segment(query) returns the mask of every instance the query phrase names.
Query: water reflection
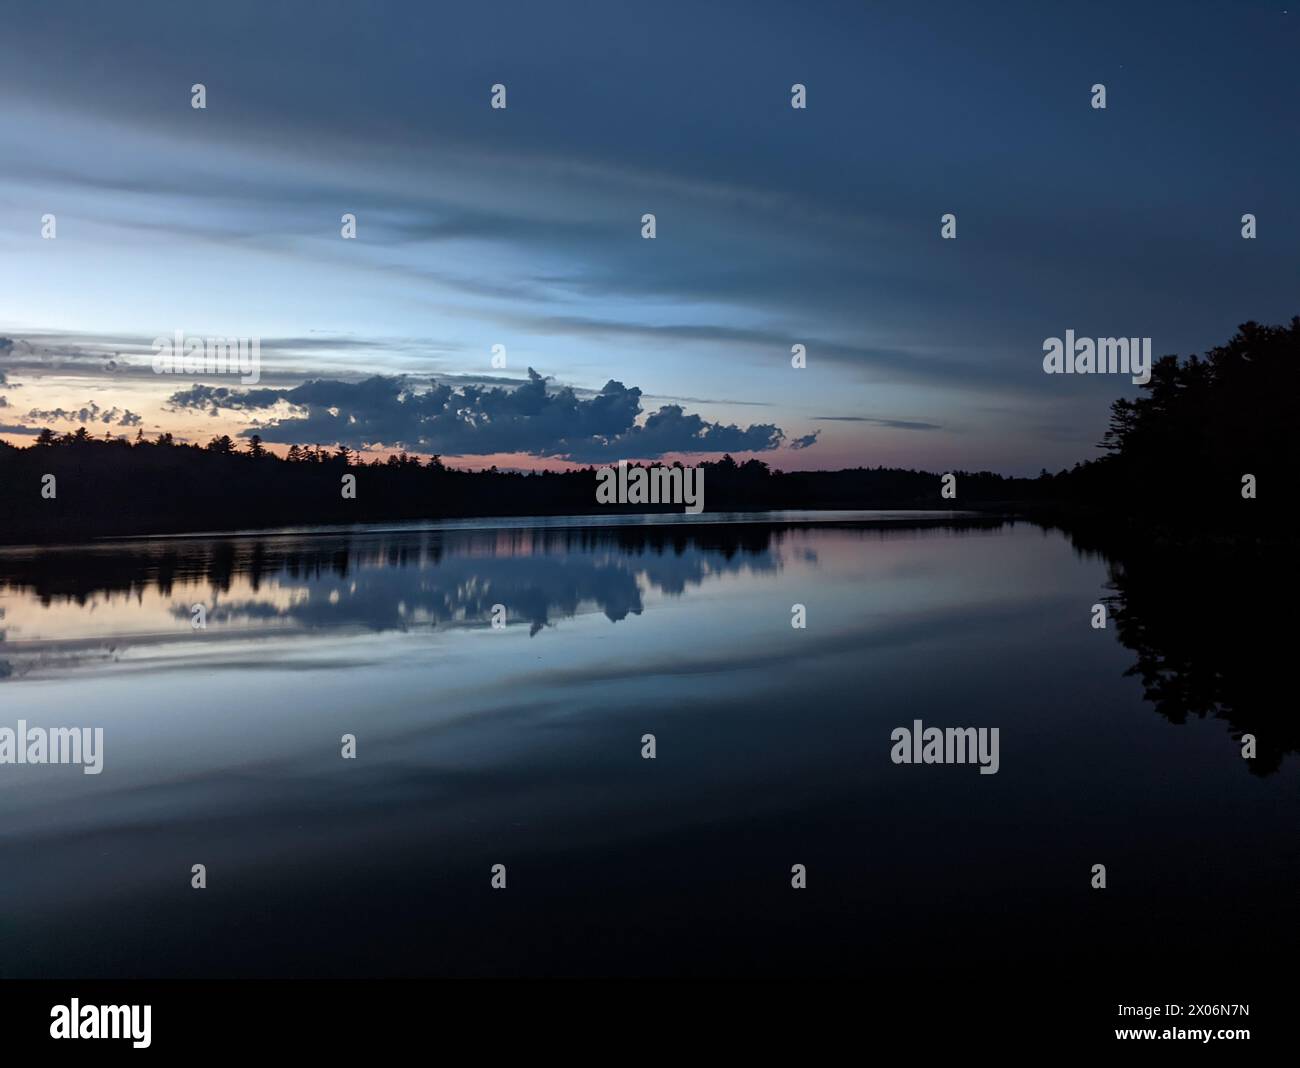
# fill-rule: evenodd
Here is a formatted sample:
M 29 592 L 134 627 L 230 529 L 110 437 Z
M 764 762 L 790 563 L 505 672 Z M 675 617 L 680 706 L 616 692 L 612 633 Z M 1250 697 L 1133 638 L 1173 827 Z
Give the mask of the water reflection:
M 1277 771 L 1286 755 L 1300 751 L 1300 722 L 1291 699 L 1290 661 L 1293 626 L 1289 616 L 1300 586 L 1290 555 L 1276 548 L 1245 545 L 1120 543 L 1093 529 L 1070 532 L 1075 546 L 1104 555 L 1109 578 L 1106 602 L 1120 642 L 1136 656 L 1128 673 L 1141 680 L 1145 700 L 1174 725 L 1210 717 L 1226 722 L 1232 739 L 1240 742 L 1244 734 L 1255 735 L 1258 755 L 1242 763 L 1259 776 Z
M 4 722 L 104 727 L 104 773 L 29 764 L 0 770 L 0 975 L 853 974 L 865 961 L 1004 960 L 1029 968 L 1070 961 L 1189 957 L 1232 963 L 1254 951 L 1232 925 L 1198 925 L 1204 903 L 1280 931 L 1294 899 L 1295 720 L 1284 702 L 1282 634 L 1263 602 L 1290 604 L 1291 581 L 1265 561 L 1148 551 L 1022 523 L 937 519 L 929 521 L 352 532 L 135 541 L 89 547 L 0 549 Z M 913 722 L 1000 727 L 1003 759 L 997 776 L 891 764 L 890 731 Z M 1087 871 L 1099 855 L 1123 875 L 1124 908 L 1095 907 Z M 511 864 L 509 909 L 484 886 L 495 862 Z M 188 871 L 199 860 L 217 877 L 196 911 Z M 817 879 L 807 899 L 789 892 L 789 864 L 798 859 Z M 1110 598 L 1109 629 L 1090 629 L 1091 605 Z M 1234 737 L 1256 733 L 1260 757 L 1242 761 Z M 340 928 L 363 914 L 366 937 L 338 939 Z M 191 630 L 192 604 L 209 605 L 207 630 Z M 660 740 L 655 762 L 640 757 L 644 732 Z M 358 738 L 359 759 L 340 759 L 343 735 Z M 807 605 L 807 629 L 790 627 L 794 603 Z M 496 603 L 509 611 L 504 632 L 489 627 Z
M 722 575 L 772 572 L 781 566 L 785 541 L 798 526 L 748 523 L 731 525 L 633 525 L 618 527 L 360 533 L 118 542 L 94 547 L 0 549 L 0 677 L 11 678 L 121 655 L 126 644 L 192 641 L 195 604 L 203 604 L 208 640 L 243 638 L 259 631 L 364 630 L 374 632 L 490 625 L 494 605 L 505 606 L 507 626 L 525 624 L 533 636 L 558 620 L 595 610 L 614 623 L 643 613 L 649 592 L 678 596 Z M 996 520 L 918 523 L 917 529 L 994 529 Z M 804 562 L 816 562 L 815 548 L 803 545 L 790 549 Z
M 192 642 L 196 656 L 210 655 L 212 645 L 259 637 L 488 627 L 495 604 L 505 606 L 508 627 L 525 626 L 533 637 L 564 620 L 596 611 L 615 623 L 644 613 L 649 596 L 678 597 L 729 576 L 774 574 L 792 562 L 817 569 L 819 546 L 799 533 L 832 528 L 848 539 L 900 539 L 938 532 L 948 535 L 995 533 L 1015 524 L 981 518 L 896 521 L 860 519 L 819 527 L 777 523 L 650 525 L 374 532 L 127 541 L 84 547 L 0 549 L 0 679 L 14 683 Z M 1087 529 L 1068 532 L 1076 551 L 1104 562 L 1109 581 L 1096 594 L 1108 605 L 1115 637 L 1136 656 L 1128 672 L 1141 680 L 1145 699 L 1172 724 L 1212 716 L 1226 721 L 1232 740 L 1255 734 L 1259 756 L 1246 765 L 1259 776 L 1278 770 L 1284 756 L 1300 749 L 1300 723 L 1277 693 L 1284 692 L 1287 635 L 1270 606 L 1292 604 L 1296 581 L 1290 569 L 1265 554 L 1143 547 Z M 199 635 L 191 625 L 195 604 L 205 605 L 207 629 Z M 166 661 L 174 666 L 185 658 L 173 649 Z

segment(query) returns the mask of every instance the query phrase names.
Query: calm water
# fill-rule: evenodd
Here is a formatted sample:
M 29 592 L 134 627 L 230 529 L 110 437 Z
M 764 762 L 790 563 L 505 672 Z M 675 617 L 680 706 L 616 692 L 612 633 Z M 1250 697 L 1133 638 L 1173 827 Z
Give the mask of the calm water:
M 1143 960 L 1255 964 L 1263 947 L 1294 951 L 1300 793 L 1293 699 L 1271 689 L 1271 649 L 1255 634 L 1236 564 L 1199 569 L 1195 581 L 1150 553 L 1129 559 L 1079 549 L 1062 532 L 995 521 L 934 524 L 895 514 L 885 521 L 696 523 L 382 530 L 116 542 L 93 548 L 0 548 L 0 725 L 103 726 L 105 770 L 95 777 L 68 766 L 0 766 L 0 976 L 899 973 L 934 968 L 1128 967 Z M 1000 771 L 890 763 L 890 731 L 918 719 L 927 725 L 999 727 Z M 1089 626 L 1092 604 L 1105 600 L 1113 616 L 1104 632 Z M 1240 731 L 1259 734 L 1260 759 L 1241 758 Z M 789 888 L 793 863 L 807 865 L 808 890 Z M 190 889 L 192 864 L 207 865 L 208 890 Z M 489 888 L 495 863 L 508 865 L 507 891 Z M 1108 889 L 1089 888 L 1094 863 L 1107 865 Z M 358 759 L 340 759 L 342 734 L 356 735 Z M 658 759 L 641 759 L 642 734 L 656 734 Z M 207 630 L 191 628 L 192 605 L 207 605 Z M 790 627 L 794 603 L 806 605 L 807 629 Z M 507 627 L 491 628 L 492 605 L 506 605 Z

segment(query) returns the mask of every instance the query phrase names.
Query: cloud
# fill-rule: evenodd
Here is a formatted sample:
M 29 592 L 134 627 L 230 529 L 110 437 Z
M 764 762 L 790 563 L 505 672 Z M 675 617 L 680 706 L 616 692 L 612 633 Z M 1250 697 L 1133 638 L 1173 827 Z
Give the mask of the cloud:
M 922 430 L 936 430 L 943 429 L 941 425 L 922 421 L 877 418 L 858 416 L 818 416 L 812 421 L 823 421 L 863 423 L 895 429 Z
M 745 427 L 709 422 L 675 404 L 664 405 L 639 422 L 642 390 L 610 379 L 600 391 L 584 396 L 568 387 L 548 391 L 547 380 L 530 367 L 528 380 L 516 386 L 446 385 L 435 381 L 422 393 L 404 376 L 374 376 L 356 383 L 315 379 L 292 388 L 237 389 L 199 384 L 171 395 L 168 406 L 175 410 L 266 412 L 266 416 L 241 436 L 257 433 L 267 442 L 344 444 L 354 448 L 381 446 L 455 455 L 485 455 L 516 452 L 588 462 L 628 458 L 656 458 L 666 454 L 767 451 L 779 447 L 786 435 L 772 423 Z
M 581 462 L 609 461 L 625 457 L 654 458 L 673 453 L 759 452 L 778 448 L 784 439 L 784 433 L 773 424 L 754 424 L 743 430 L 737 426 L 707 422 L 695 414 L 688 414 L 678 405 L 666 405 L 647 417 L 644 424 L 630 427 L 627 431 L 608 441 L 589 440 L 580 444 L 566 443 L 571 450 L 566 457 Z
M 626 338 L 652 342 L 657 345 L 678 343 L 727 345 L 748 350 L 753 353 L 789 353 L 793 343 L 805 344 L 809 353 L 815 353 L 817 358 L 875 374 L 889 380 L 1001 387 L 1009 380 L 1005 368 L 975 361 L 953 358 L 940 353 L 885 346 L 865 346 L 741 325 L 688 323 L 652 323 L 575 315 L 535 315 L 506 312 L 498 317 L 535 333 L 602 340 Z M 1018 373 L 1011 380 L 1025 377 Z
M 46 410 L 34 409 L 28 412 L 25 418 L 30 421 L 43 422 L 97 423 L 127 427 L 141 425 L 142 417 L 128 409 L 120 409 L 115 406 L 109 409 L 103 409 L 95 401 L 91 401 L 85 406 L 76 410 L 67 410 L 60 408 Z
M 106 375 L 119 382 L 131 380 L 135 383 L 160 381 L 153 368 L 154 338 L 160 334 L 95 333 L 52 330 L 29 330 L 20 338 L 0 338 L 0 358 L 4 358 L 9 371 L 36 375 L 46 380 Z M 426 368 L 432 359 L 441 359 L 457 346 L 441 337 L 361 336 L 313 332 L 301 335 L 259 337 L 258 342 L 263 361 L 262 382 L 287 386 L 302 381 L 305 368 L 347 375 L 359 366 L 372 367 L 378 356 L 400 368 Z M 229 336 L 229 332 L 191 329 L 181 333 L 196 337 Z M 176 331 L 170 327 L 159 330 L 162 337 L 171 338 Z M 0 385 L 6 384 L 0 371 Z
M 684 403 L 757 407 L 772 407 L 774 403 L 767 401 L 740 400 L 729 398 L 705 398 L 654 393 L 643 393 L 643 397 Z
M 791 440 L 789 447 L 795 450 L 801 450 L 810 447 L 816 443 L 820 431 L 815 431 L 811 433 Z

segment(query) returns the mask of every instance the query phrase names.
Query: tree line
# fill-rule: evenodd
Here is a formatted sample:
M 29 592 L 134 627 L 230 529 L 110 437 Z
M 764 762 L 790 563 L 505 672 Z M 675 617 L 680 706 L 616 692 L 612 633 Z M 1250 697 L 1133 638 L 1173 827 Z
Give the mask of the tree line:
M 964 509 L 1017 511 L 1109 525 L 1150 525 L 1251 537 L 1277 531 L 1298 454 L 1293 411 L 1300 384 L 1300 316 L 1279 327 L 1246 322 L 1228 342 L 1199 357 L 1162 356 L 1137 398 L 1115 400 L 1099 447 L 1104 455 L 1051 475 L 1017 479 L 986 471 L 957 471 L 957 497 L 943 498 L 939 473 L 904 468 L 862 467 L 835 471 L 780 471 L 755 458 L 738 463 L 731 455 L 703 463 L 705 511 L 865 509 Z M 462 470 L 406 452 L 368 460 L 346 446 L 292 445 L 283 458 L 269 451 L 258 435 L 241 447 L 228 435 L 215 436 L 205 445 L 177 443 L 173 435 L 98 438 L 81 427 L 62 436 L 47 428 L 25 449 L 0 443 L 0 536 L 9 541 L 57 536 L 63 541 L 92 536 L 479 516 L 593 514 L 615 511 L 680 511 L 680 507 L 597 505 L 595 466 L 561 471 Z M 340 492 L 345 473 L 356 479 L 355 500 Z M 1255 483 L 1255 496 L 1245 495 L 1246 476 Z

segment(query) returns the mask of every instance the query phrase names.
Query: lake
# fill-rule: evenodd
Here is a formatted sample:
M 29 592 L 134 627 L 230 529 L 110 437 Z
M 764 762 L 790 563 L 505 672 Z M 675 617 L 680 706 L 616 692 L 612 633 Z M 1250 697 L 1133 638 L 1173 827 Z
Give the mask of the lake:
M 127 540 L 74 547 L 0 547 L 0 728 L 102 727 L 101 773 L 66 764 L 0 764 L 0 976 L 13 977 L 912 974 L 929 970 L 1126 969 L 1141 960 L 1255 968 L 1263 946 L 1294 949 L 1300 789 L 1293 690 L 1277 688 L 1288 655 L 1280 629 L 1261 626 L 1257 605 L 1284 592 L 1272 562 L 1197 558 L 1195 570 L 1151 547 L 1132 553 L 1024 522 L 933 514 L 825 513 L 521 521 Z M 893 763 L 891 731 L 923 725 L 999 729 L 999 768 Z M 1257 737 L 1258 756 L 1244 760 L 1242 733 Z M 191 888 L 193 865 L 206 866 L 206 889 Z M 804 865 L 807 889 L 792 888 L 792 866 Z M 492 888 L 494 865 L 505 865 L 505 889 Z

